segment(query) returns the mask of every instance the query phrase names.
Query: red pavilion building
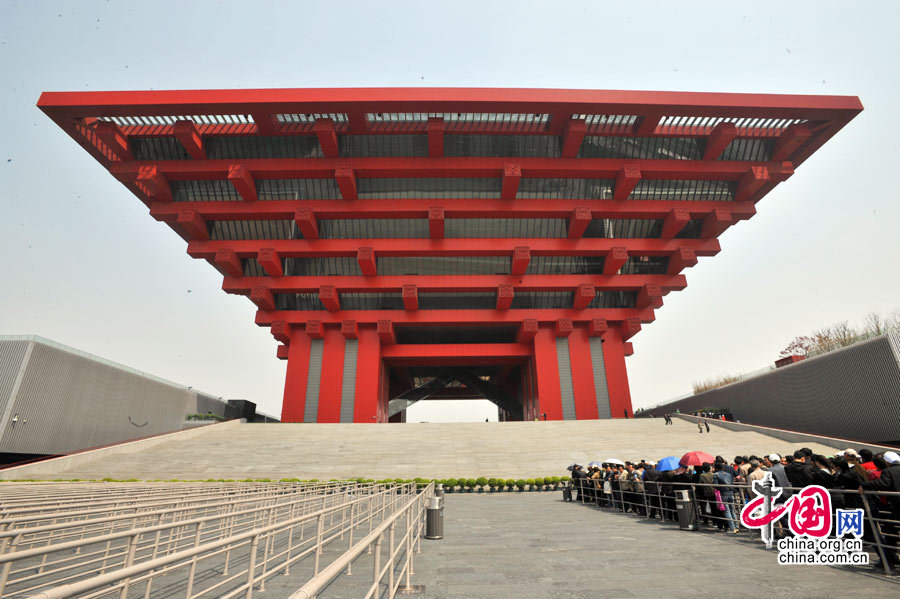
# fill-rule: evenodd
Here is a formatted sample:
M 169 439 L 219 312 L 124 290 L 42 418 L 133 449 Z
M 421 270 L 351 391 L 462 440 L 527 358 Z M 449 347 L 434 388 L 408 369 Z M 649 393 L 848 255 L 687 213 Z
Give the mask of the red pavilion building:
M 631 338 L 654 317 L 666 294 L 686 287 L 684 270 L 719 251 L 718 235 L 755 213 L 755 204 L 863 108 L 856 97 L 561 90 L 417 88 L 413 89 L 316 89 L 43 93 L 38 106 L 187 242 L 190 256 L 203 259 L 223 274 L 225 292 L 246 295 L 257 307 L 256 324 L 269 327 L 287 364 L 282 421 L 377 422 L 403 419 L 407 405 L 426 398 L 487 398 L 497 405 L 502 419 L 596 419 L 632 415 L 625 357 L 632 353 Z

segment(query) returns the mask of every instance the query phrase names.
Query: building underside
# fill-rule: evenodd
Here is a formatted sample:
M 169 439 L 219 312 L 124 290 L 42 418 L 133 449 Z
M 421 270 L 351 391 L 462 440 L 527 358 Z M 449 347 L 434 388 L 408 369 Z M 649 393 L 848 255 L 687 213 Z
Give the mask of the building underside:
M 247 296 L 257 306 L 256 324 L 269 327 L 287 364 L 282 420 L 289 422 L 382 422 L 403 420 L 406 407 L 422 399 L 484 397 L 498 406 L 501 419 L 583 419 L 629 417 L 632 409 L 624 358 L 632 353 L 631 338 L 654 317 L 666 294 L 686 287 L 684 269 L 719 251 L 718 235 L 755 213 L 755 204 L 863 108 L 855 97 L 557 90 L 422 89 L 327 89 L 44 93 L 38 106 L 150 208 L 153 217 L 168 224 L 188 242 L 189 256 L 204 259 L 224 275 L 224 291 Z

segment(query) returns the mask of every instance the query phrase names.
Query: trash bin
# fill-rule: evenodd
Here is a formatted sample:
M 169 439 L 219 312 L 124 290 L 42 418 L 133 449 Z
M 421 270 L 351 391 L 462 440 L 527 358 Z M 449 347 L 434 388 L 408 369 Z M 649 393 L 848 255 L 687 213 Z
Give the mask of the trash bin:
M 432 497 L 427 500 L 426 507 L 426 524 L 425 539 L 443 539 L 443 502 L 442 498 L 436 497 Z
M 571 486 L 565 483 L 562 487 L 563 501 L 566 502 L 566 501 L 571 502 L 573 501 L 572 497 L 572 493 Z
M 686 530 L 697 530 L 695 507 L 688 491 L 679 489 L 676 493 L 676 510 L 678 518 L 679 528 Z

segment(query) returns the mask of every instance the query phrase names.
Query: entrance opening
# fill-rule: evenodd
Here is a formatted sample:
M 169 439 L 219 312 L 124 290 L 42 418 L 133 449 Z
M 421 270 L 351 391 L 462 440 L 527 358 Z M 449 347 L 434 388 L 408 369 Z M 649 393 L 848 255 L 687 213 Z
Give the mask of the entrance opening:
M 393 365 L 388 367 L 390 396 L 388 407 L 391 422 L 465 422 L 523 420 L 524 404 L 520 388 L 523 374 L 522 365 L 500 364 L 462 365 L 447 365 L 434 364 L 417 366 Z

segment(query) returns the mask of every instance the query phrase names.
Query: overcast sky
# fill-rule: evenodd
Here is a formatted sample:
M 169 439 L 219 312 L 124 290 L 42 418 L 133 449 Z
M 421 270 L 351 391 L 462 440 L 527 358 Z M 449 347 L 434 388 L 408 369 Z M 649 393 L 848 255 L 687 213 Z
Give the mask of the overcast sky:
M 792 338 L 840 320 L 858 321 L 868 312 L 900 308 L 900 204 L 895 177 L 900 167 L 898 2 L 570 2 L 282 2 L 41 2 L 0 0 L 0 252 L 0 334 L 37 334 L 216 395 L 253 400 L 262 411 L 280 414 L 285 364 L 275 358 L 276 343 L 267 330 L 254 326 L 251 301 L 221 292 L 222 277 L 204 261 L 189 259 L 183 239 L 148 215 L 148 209 L 34 106 L 42 91 L 361 86 L 473 86 L 703 91 L 859 95 L 866 110 L 756 206 L 759 214 L 721 236 L 722 253 L 687 270 L 688 289 L 667 295 L 656 320 L 633 338 L 635 353 L 627 362 L 635 409 L 690 392 L 691 382 L 720 374 L 751 371 L 771 363 Z M 409 420 L 483 420 L 491 410 L 466 402 L 412 408 Z

